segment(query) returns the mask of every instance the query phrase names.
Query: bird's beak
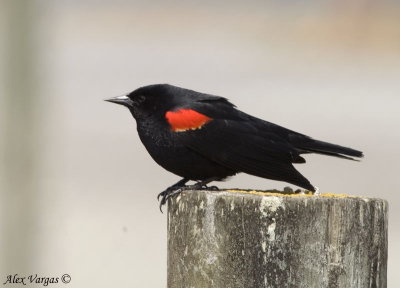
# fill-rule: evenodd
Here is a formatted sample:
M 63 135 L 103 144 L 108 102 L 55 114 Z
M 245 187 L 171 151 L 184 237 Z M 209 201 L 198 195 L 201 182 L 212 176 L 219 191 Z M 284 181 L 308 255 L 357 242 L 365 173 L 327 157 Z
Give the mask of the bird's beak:
M 131 107 L 133 103 L 133 102 L 130 98 L 125 95 L 121 96 L 120 96 L 108 99 L 105 99 L 105 101 L 122 105 L 127 107 Z

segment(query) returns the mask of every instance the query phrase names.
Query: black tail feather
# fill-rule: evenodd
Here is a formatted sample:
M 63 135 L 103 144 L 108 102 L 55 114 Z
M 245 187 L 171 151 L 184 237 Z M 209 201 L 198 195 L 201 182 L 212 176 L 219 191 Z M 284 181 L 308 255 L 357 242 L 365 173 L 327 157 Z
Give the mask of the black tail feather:
M 363 152 L 350 148 L 322 141 L 312 139 L 308 139 L 310 140 L 299 144 L 297 147 L 305 151 L 305 153 L 316 153 L 346 159 L 351 160 L 360 161 L 351 157 L 363 158 Z

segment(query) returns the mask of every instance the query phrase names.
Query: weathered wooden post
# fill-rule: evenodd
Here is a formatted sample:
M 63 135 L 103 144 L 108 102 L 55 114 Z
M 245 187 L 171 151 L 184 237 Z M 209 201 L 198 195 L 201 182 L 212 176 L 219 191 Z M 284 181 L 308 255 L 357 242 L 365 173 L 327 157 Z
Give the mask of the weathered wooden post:
M 187 191 L 169 201 L 168 210 L 168 288 L 239 287 L 294 287 L 298 288 L 323 287 L 335 288 L 370 287 L 378 287 L 382 288 L 387 286 L 387 216 L 388 206 L 385 200 L 328 194 L 319 196 L 274 194 L 258 192 L 206 191 Z

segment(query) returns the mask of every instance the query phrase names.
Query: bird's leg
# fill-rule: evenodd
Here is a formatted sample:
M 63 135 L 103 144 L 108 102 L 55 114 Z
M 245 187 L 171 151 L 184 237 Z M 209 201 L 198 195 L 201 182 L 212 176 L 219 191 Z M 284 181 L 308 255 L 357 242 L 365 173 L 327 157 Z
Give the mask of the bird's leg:
M 185 184 L 191 179 L 184 178 L 182 179 L 173 185 L 169 187 L 165 190 L 158 194 L 157 199 L 158 201 L 160 197 L 162 197 L 160 203 L 160 210 L 162 213 L 162 207 L 167 201 L 167 200 L 175 195 L 179 194 L 182 190 L 183 187 L 185 187 Z
M 176 183 L 169 187 L 165 190 L 157 195 L 157 200 L 159 200 L 160 196 L 166 196 L 167 194 L 172 192 L 172 191 L 182 187 L 186 185 L 185 184 L 191 179 L 184 178 L 182 179 Z
M 195 184 L 191 185 L 184 185 L 191 179 L 184 178 L 179 181 L 175 184 L 171 186 L 159 194 L 157 198 L 162 197 L 160 203 L 160 210 L 162 213 L 162 206 L 165 205 L 168 200 L 169 199 L 179 194 L 183 191 L 188 190 L 201 190 L 206 189 L 215 190 L 219 190 L 217 186 L 208 187 L 207 184 L 213 181 L 217 181 L 222 179 L 218 177 L 211 177 L 204 180 L 200 181 Z

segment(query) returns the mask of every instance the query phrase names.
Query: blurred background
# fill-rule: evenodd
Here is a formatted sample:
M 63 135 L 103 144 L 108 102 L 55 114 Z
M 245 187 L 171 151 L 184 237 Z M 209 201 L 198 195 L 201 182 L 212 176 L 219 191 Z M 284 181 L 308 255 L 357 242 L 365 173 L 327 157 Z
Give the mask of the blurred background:
M 400 2 L 395 0 L 225 1 L 178 1 L 0 0 L 0 231 L 0 281 L 5 282 L 7 274 L 35 274 L 56 278 L 67 272 L 73 278 L 69 287 L 166 287 L 166 215 L 159 213 L 156 195 L 180 178 L 163 170 L 147 154 L 136 133 L 136 124 L 125 108 L 102 101 L 148 84 L 167 83 L 226 97 L 244 111 L 319 139 L 360 149 L 367 155 L 360 163 L 321 156 L 306 156 L 308 163 L 296 167 L 324 192 L 341 193 L 388 199 L 390 208 L 389 231 L 389 287 L 398 287 L 400 259 L 400 193 L 397 179 L 400 171 Z M 282 188 L 288 184 L 244 175 L 239 175 L 218 186 L 263 189 Z

